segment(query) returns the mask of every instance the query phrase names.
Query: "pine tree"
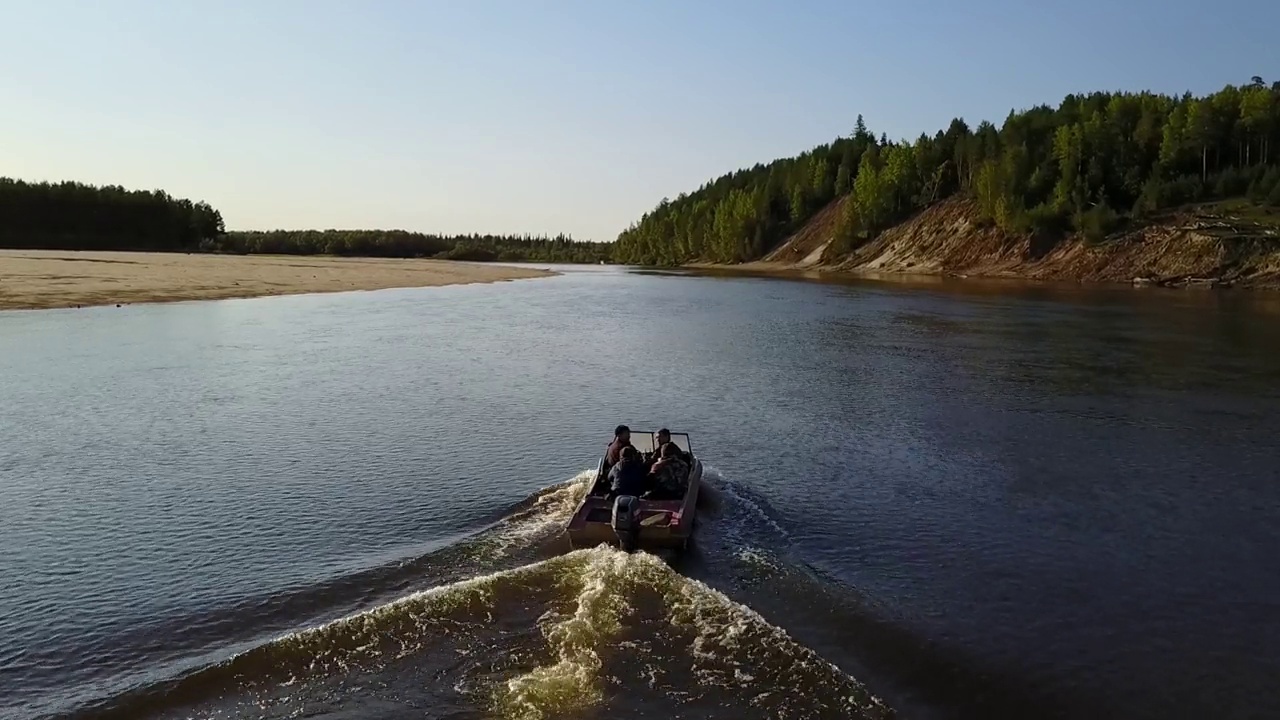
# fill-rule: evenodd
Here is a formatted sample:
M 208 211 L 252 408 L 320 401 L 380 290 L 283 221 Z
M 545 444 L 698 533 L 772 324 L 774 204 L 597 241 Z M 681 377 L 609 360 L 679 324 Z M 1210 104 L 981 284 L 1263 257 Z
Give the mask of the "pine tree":
M 868 144 L 873 140 L 873 136 L 869 134 L 862 115 L 859 114 L 856 120 L 854 133 L 852 137 L 855 142 L 860 142 L 864 144 Z
M 843 199 L 833 239 L 838 253 L 848 253 L 856 246 L 859 224 L 859 220 L 857 212 L 858 208 L 856 197 L 851 196 Z
M 852 187 L 852 174 L 848 164 L 842 163 L 838 168 L 835 186 L 835 195 L 842 196 L 848 193 Z
M 798 225 L 806 218 L 807 212 L 807 201 L 804 187 L 800 185 L 796 185 L 792 191 L 790 203 L 790 218 L 793 224 Z

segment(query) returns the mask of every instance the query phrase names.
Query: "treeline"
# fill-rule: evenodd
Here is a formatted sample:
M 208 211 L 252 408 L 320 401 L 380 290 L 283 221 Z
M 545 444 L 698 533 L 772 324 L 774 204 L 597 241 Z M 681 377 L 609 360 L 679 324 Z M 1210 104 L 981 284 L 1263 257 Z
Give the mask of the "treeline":
M 611 246 L 603 243 L 576 241 L 565 235 L 551 237 L 535 236 L 466 235 L 446 236 L 396 230 L 313 230 L 295 231 L 278 230 L 274 231 L 233 231 L 204 243 L 201 250 L 230 253 L 361 256 L 409 258 L 413 257 L 479 261 L 593 263 L 609 260 Z
M 98 187 L 75 182 L 33 183 L 0 177 L 0 247 L 22 249 L 145 250 L 192 250 L 203 240 L 213 238 L 225 231 L 220 213 L 206 203 L 174 198 L 161 190 L 151 191 L 127 190 L 118 186 Z
M 948 128 L 912 141 L 892 142 L 867 130 L 860 115 L 852 134 L 797 156 L 725 175 L 673 200 L 665 200 L 618 236 L 614 258 L 630 264 L 676 264 L 695 260 L 738 262 L 758 258 L 838 196 L 852 195 L 844 207 L 836 235 L 846 250 L 935 201 L 963 192 L 976 198 L 985 220 L 1012 232 L 1076 230 L 1098 240 L 1125 221 L 1189 202 L 1246 195 L 1260 203 L 1280 203 L 1280 81 L 1268 86 L 1258 76 L 1245 86 L 1229 86 L 1207 97 L 1105 92 L 1067 96 L 1057 108 L 1044 105 L 1009 114 L 1000 128 L 985 120 L 973 129 L 962 119 L 953 119 Z
M 442 236 L 397 230 L 358 230 L 226 232 L 221 214 L 206 203 L 174 198 L 163 191 L 130 191 L 118 186 L 94 186 L 75 182 L 35 183 L 0 177 L 0 247 L 17 249 L 174 251 L 238 253 L 319 254 L 384 257 L 428 257 L 463 260 L 592 263 L 610 260 L 611 244 L 577 241 L 569 237 L 475 235 Z

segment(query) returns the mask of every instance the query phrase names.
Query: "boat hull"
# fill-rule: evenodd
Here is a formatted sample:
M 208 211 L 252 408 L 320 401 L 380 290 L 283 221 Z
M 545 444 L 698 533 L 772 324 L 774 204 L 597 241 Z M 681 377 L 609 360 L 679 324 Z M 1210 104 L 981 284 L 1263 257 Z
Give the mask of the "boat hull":
M 635 545 L 638 550 L 682 549 L 688 546 L 696 520 L 696 506 L 701 484 L 702 464 L 695 458 L 691 466 L 686 493 L 681 500 L 651 500 L 641 499 L 637 501 L 639 529 Z M 612 525 L 612 512 L 614 501 L 606 492 L 595 492 L 602 487 L 603 460 L 598 468 L 592 491 L 583 500 L 568 523 L 567 534 L 572 548 L 586 548 L 604 544 L 619 546 L 621 542 Z

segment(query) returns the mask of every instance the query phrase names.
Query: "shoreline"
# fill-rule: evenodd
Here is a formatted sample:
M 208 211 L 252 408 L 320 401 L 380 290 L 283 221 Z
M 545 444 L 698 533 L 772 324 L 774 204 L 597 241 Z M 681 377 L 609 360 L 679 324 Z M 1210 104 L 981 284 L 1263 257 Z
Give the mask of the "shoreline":
M 231 255 L 164 252 L 0 250 L 0 311 L 46 309 L 239 298 L 500 282 L 555 276 L 555 271 L 447 260 L 286 255 Z
M 1168 288 L 1280 290 L 1280 213 L 1238 201 L 1200 203 L 1169 210 L 1092 241 L 1078 233 L 1024 233 L 1004 231 L 985 222 L 975 199 L 958 196 L 934 203 L 869 239 L 856 242 L 852 247 L 833 253 L 839 222 L 851 200 L 847 197 L 835 200 L 762 258 L 734 265 L 701 262 L 690 265 L 774 274 L 803 272 L 806 277 L 837 277 L 894 280 L 903 274 L 915 280 L 931 276 L 958 281 L 989 281 L 1105 287 L 1164 287 Z
M 816 264 L 787 263 L 774 261 L 757 260 L 736 264 L 726 264 L 698 262 L 682 264 L 679 268 L 703 272 L 776 277 L 815 281 L 830 281 L 834 282 L 863 280 L 912 284 L 968 283 L 975 284 L 1017 284 L 1032 286 L 1143 290 L 1148 289 L 1187 290 L 1234 290 L 1272 292 L 1280 290 L 1280 282 L 1267 280 L 1257 281 L 1220 281 L 1216 278 L 1205 280 L 1190 278 L 1181 281 L 1168 279 L 1164 280 L 1137 277 L 1131 280 L 1102 280 L 1026 275 L 1008 272 L 997 274 L 942 272 L 902 272 Z

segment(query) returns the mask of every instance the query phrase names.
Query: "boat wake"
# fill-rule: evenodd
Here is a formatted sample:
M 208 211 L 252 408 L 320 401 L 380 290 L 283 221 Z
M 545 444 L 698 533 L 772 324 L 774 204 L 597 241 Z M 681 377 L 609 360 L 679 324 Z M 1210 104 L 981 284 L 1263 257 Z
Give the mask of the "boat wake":
M 485 531 L 449 551 L 486 570 L 481 574 L 446 582 L 267 641 L 171 680 L 115 695 L 77 714 L 82 717 L 399 717 L 408 714 L 455 718 L 496 717 L 523 720 L 569 717 L 615 717 L 635 714 L 638 708 L 678 716 L 800 718 L 888 717 L 892 713 L 860 683 L 748 608 L 700 580 L 682 574 L 653 554 L 625 554 L 608 546 L 562 553 L 555 543 L 593 475 L 587 472 L 537 494 Z M 708 480 L 723 505 L 735 504 L 716 473 Z

